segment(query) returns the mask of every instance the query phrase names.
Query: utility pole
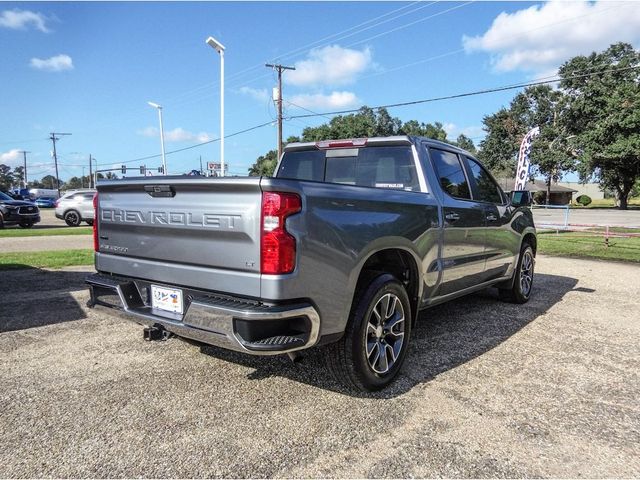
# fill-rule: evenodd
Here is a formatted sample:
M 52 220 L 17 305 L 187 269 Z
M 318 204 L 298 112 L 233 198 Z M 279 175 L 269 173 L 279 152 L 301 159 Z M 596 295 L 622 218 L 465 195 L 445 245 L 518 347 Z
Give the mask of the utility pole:
M 277 155 L 278 161 L 282 154 L 282 88 L 282 72 L 285 70 L 295 70 L 295 67 L 285 66 L 278 64 L 265 64 L 266 67 L 272 68 L 278 72 L 278 96 L 276 100 L 277 105 L 278 109 L 278 134 Z
M 203 175 L 202 160 L 201 154 L 199 157 L 200 170 L 200 174 Z
M 93 155 L 89 154 L 89 188 L 94 188 L 93 178 L 92 167 L 92 156 Z
M 60 139 L 55 136 L 64 136 L 73 135 L 70 133 L 59 133 L 51 132 L 50 138 L 53 143 L 53 152 L 55 165 L 56 181 L 56 185 L 58 196 L 60 198 L 60 185 L 58 169 L 57 158 L 56 145 L 56 141 Z
M 26 154 L 32 152 L 26 151 L 20 151 L 23 155 L 23 184 L 24 182 L 23 188 L 27 188 L 28 179 L 27 178 L 27 159 Z

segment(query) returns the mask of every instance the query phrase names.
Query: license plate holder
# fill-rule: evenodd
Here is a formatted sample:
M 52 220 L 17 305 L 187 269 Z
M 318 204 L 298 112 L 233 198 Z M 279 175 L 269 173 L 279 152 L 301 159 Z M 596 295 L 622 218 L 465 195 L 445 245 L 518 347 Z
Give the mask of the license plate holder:
M 183 290 L 155 285 L 151 285 L 151 304 L 153 308 L 174 313 L 183 314 Z

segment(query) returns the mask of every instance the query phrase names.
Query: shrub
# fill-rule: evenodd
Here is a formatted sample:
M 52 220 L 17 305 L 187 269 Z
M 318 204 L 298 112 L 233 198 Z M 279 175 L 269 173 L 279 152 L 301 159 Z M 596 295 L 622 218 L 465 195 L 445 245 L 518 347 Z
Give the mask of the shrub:
M 545 204 L 546 196 L 546 192 L 542 191 L 538 191 L 533 193 L 533 200 L 536 205 L 541 205 Z
M 592 203 L 592 199 L 587 195 L 581 195 L 576 198 L 576 202 L 584 206 L 587 206 Z

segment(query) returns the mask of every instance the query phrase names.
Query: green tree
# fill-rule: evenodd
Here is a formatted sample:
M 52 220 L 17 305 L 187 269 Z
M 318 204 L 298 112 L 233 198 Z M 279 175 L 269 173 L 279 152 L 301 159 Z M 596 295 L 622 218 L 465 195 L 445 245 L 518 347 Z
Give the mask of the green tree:
M 398 135 L 407 135 L 424 136 L 454 144 L 458 144 L 447 139 L 447 135 L 442 123 L 438 122 L 432 123 L 423 123 L 413 120 L 404 123 L 398 118 L 391 116 L 385 108 L 375 109 L 364 106 L 357 113 L 337 116 L 333 118 L 327 123 L 314 127 L 306 127 L 302 133 L 302 138 L 294 137 L 289 137 L 285 143 L 301 141 L 306 142 L 314 142 L 332 139 L 380 137 Z M 249 169 L 249 175 L 255 176 L 259 175 L 272 176 L 277 164 L 276 151 L 272 150 L 265 154 L 260 156 Z M 463 147 L 471 152 L 475 152 L 475 147 L 470 139 L 461 135 L 457 140 L 465 143 Z
M 470 138 L 463 134 L 461 134 L 456 138 L 455 144 L 459 147 L 475 155 L 477 154 L 477 150 L 474 143 Z
M 419 122 L 416 120 L 410 120 L 401 125 L 398 133 L 401 134 L 416 136 L 422 136 L 451 143 L 447 138 L 447 135 L 442 123 L 436 122 L 432 124 L 430 123 Z
M 564 119 L 565 129 L 575 136 L 576 151 L 579 161 L 579 171 L 583 180 L 596 177 L 603 189 L 615 190 L 620 209 L 627 209 L 629 195 L 640 176 L 640 53 L 627 43 L 616 43 L 603 52 L 573 58 L 561 66 L 559 73 L 563 80 L 559 83 L 569 97 L 569 104 Z M 589 76 L 579 76 L 584 73 L 597 73 Z
M 38 188 L 42 188 L 53 189 L 57 188 L 56 185 L 56 177 L 52 175 L 45 175 L 39 182 L 42 186 Z M 60 187 L 61 189 L 64 182 L 60 181 Z
M 67 181 L 65 185 L 65 189 L 77 189 L 82 188 L 82 179 L 78 177 L 74 176 L 75 177 L 72 177 L 68 180 Z
M 324 124 L 317 127 L 308 127 L 303 130 L 302 141 L 318 141 L 330 139 L 353 138 L 384 136 L 389 136 L 398 134 L 402 122 L 397 118 L 391 117 L 386 109 L 380 108 L 375 111 L 369 107 L 364 106 L 356 114 L 340 115 L 332 118 L 328 124 Z
M 509 109 L 503 107 L 494 114 L 488 115 L 483 118 L 483 123 L 486 134 L 485 138 L 480 142 L 480 149 L 479 156 L 481 161 L 492 171 L 498 175 L 515 175 L 516 171 L 516 156 L 526 127 L 522 125 L 516 115 Z
M 9 190 L 14 182 L 14 176 L 10 166 L 4 164 L 0 164 L 0 190 Z
M 24 167 L 22 166 L 18 166 L 13 169 L 14 184 L 19 187 L 22 188 L 24 184 Z
M 275 170 L 278 161 L 277 156 L 277 150 L 271 150 L 265 155 L 261 155 L 256 161 L 249 169 L 249 176 L 272 176 Z
M 560 179 L 564 173 L 574 168 L 574 162 L 567 140 L 567 133 L 563 127 L 562 116 L 566 108 L 566 99 L 562 92 L 554 89 L 547 85 L 530 86 L 513 98 L 508 109 L 503 108 L 494 114 L 483 119 L 487 135 L 481 143 L 480 158 L 490 169 L 499 174 L 514 175 L 516 169 L 520 144 L 527 132 L 534 127 L 540 127 L 540 134 L 533 140 L 530 157 L 533 175 L 538 174 L 544 177 L 547 185 L 546 200 L 549 202 L 551 182 Z

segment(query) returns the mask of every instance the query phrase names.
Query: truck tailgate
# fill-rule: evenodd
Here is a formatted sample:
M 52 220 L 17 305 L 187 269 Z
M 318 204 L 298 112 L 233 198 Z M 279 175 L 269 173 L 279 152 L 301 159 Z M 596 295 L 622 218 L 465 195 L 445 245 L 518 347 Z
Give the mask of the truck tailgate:
M 96 256 L 96 268 L 101 271 L 159 281 L 259 297 L 260 271 L 260 234 L 261 196 L 260 179 L 227 179 L 192 177 L 159 177 L 118 180 L 98 184 L 99 202 L 98 226 L 99 238 L 99 252 Z

